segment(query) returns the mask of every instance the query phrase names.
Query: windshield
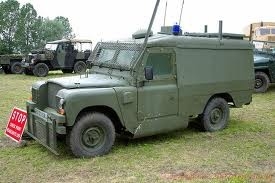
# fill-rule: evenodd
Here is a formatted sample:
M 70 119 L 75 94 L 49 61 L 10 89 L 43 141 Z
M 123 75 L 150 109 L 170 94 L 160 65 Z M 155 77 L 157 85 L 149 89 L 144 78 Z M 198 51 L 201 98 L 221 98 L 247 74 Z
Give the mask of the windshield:
M 253 41 L 254 49 L 255 52 L 262 52 L 271 53 L 275 53 L 275 42 L 269 42 L 257 41 Z
M 90 56 L 89 61 L 91 61 L 93 65 L 96 65 L 102 67 L 106 67 L 110 68 L 121 69 L 130 70 L 133 65 L 136 61 L 141 51 L 142 46 L 141 44 L 133 43 L 98 43 L 95 48 L 92 55 Z
M 49 43 L 45 45 L 45 49 L 51 50 L 55 51 L 57 48 L 58 44 L 49 44 Z

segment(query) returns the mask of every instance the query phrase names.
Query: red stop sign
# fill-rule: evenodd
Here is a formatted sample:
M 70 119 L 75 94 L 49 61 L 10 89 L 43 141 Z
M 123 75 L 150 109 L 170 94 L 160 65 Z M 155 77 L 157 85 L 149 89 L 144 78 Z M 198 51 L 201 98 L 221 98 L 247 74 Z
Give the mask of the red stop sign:
M 27 120 L 27 115 L 26 111 L 23 110 L 15 107 L 12 112 L 10 116 L 9 121 L 6 128 L 5 134 L 13 140 L 20 143 L 21 139 Z

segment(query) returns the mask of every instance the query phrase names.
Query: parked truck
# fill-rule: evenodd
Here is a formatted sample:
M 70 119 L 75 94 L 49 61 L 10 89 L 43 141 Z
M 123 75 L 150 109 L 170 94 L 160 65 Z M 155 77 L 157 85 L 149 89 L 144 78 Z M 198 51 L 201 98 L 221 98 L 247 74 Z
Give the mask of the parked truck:
M 268 88 L 271 83 L 275 83 L 275 49 L 266 49 L 264 50 L 255 50 L 254 55 L 254 60 L 255 80 L 255 92 L 259 92 L 261 93 L 266 92 Z
M 70 73 L 74 72 L 79 73 L 85 72 L 87 67 L 86 62 L 92 50 L 92 41 L 88 40 L 72 39 L 66 39 L 62 40 L 58 40 L 50 42 L 46 44 L 44 49 L 33 51 L 27 56 L 22 60 L 22 66 L 25 70 L 24 69 L 25 74 L 30 75 L 34 75 L 39 77 L 43 77 L 47 76 L 49 71 L 54 70 L 62 70 L 63 73 Z
M 1 66 L 4 73 L 9 74 L 22 74 L 23 72 L 23 67 L 22 69 L 21 64 L 22 58 L 25 57 L 21 54 L 8 54 L 4 55 L 0 55 L 0 66 Z
M 252 41 L 275 42 L 275 22 L 259 22 L 255 23 L 252 23 L 244 28 L 244 33 L 249 40 Z
M 58 154 L 57 136 L 66 136 L 69 148 L 76 157 L 91 157 L 106 154 L 111 150 L 115 140 L 115 133 L 131 139 L 163 133 L 187 127 L 189 122 L 190 118 L 198 118 L 202 127 L 206 131 L 212 132 L 224 129 L 229 123 L 229 106 L 238 108 L 251 103 L 254 86 L 253 52 L 252 45 L 249 41 L 234 39 L 234 35 L 226 35 L 227 39 L 223 39 L 222 36 L 201 36 L 191 35 L 187 36 L 160 34 L 150 36 L 144 48 L 145 37 L 139 33 L 137 38 L 135 34 L 131 40 L 110 42 L 99 42 L 88 60 L 92 66 L 88 74 L 84 76 L 74 76 L 47 80 L 34 83 L 32 87 L 32 100 L 27 101 L 28 120 L 26 133 L 54 153 Z

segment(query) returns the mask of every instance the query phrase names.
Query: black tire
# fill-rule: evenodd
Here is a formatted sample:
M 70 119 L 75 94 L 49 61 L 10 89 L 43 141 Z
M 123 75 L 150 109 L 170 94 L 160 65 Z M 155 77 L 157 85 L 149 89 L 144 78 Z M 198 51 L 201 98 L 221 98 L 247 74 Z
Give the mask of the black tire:
M 44 63 L 37 63 L 39 64 L 35 65 L 33 72 L 35 76 L 39 77 L 43 77 L 47 76 L 49 71 L 49 67 Z
M 62 69 L 62 72 L 65 73 L 72 73 L 73 71 L 73 69 Z
M 27 75 L 34 75 L 32 70 L 25 68 L 24 70 L 24 74 Z
M 256 72 L 255 75 L 255 82 L 254 89 L 256 93 L 262 93 L 266 92 L 269 86 L 270 82 L 270 80 L 268 76 L 263 72 Z
M 224 129 L 228 124 L 229 114 L 230 113 L 228 103 L 222 98 L 212 98 L 208 103 L 201 117 L 201 123 L 204 131 L 212 132 Z
M 79 119 L 74 126 L 69 134 L 68 138 L 68 142 L 71 150 L 73 154 L 77 157 L 89 157 L 100 156 L 105 154 L 109 152 L 113 145 L 115 140 L 115 130 L 114 126 L 112 122 L 108 117 L 103 114 L 95 112 L 96 113 L 90 113 L 86 114 L 79 118 Z
M 86 63 L 83 61 L 77 61 L 74 66 L 74 72 L 77 73 L 84 73 L 86 71 L 87 67 Z
M 20 62 L 13 62 L 11 66 L 11 73 L 16 74 L 22 74 L 24 69 L 22 67 Z
M 9 67 L 7 66 L 2 66 L 2 68 L 5 74 L 11 74 L 11 71 Z

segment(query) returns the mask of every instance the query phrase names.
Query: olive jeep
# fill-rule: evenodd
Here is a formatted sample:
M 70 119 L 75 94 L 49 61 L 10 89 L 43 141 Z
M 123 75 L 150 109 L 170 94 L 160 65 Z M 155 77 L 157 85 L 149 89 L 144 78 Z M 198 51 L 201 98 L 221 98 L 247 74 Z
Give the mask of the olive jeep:
M 80 157 L 91 157 L 105 154 L 109 152 L 115 141 L 115 133 L 130 138 L 138 138 L 167 132 L 187 127 L 190 118 L 198 118 L 204 130 L 211 132 L 224 129 L 228 125 L 229 115 L 229 106 L 239 108 L 251 102 L 254 84 L 253 55 L 252 44 L 244 40 L 234 39 L 234 35 L 229 39 L 208 38 L 194 35 L 184 36 L 179 36 L 163 34 L 158 34 L 150 36 L 147 44 L 143 44 L 144 38 L 132 36 L 134 38 L 126 41 L 106 42 L 99 42 L 87 61 L 93 65 L 85 75 L 67 77 L 35 82 L 32 87 L 32 100 L 27 102 L 28 122 L 26 126 L 26 133 L 56 154 L 58 155 L 57 136 L 66 136 L 68 145 L 75 156 Z
M 18 54 L 8 54 L 6 55 L 0 55 L 0 65 L 2 68 L 4 72 L 4 73 L 8 74 L 12 73 L 13 74 L 22 74 L 23 72 L 23 68 L 21 67 L 21 63 L 23 56 L 24 55 Z
M 60 40 L 49 42 L 46 44 L 44 49 L 31 52 L 26 58 L 22 60 L 22 65 L 25 69 L 25 74 L 30 75 L 34 74 L 34 75 L 39 77 L 43 77 L 47 76 L 50 70 L 59 70 L 61 69 L 63 73 L 73 73 L 71 72 L 80 73 L 86 71 L 86 61 L 91 53 L 92 47 L 92 42 L 89 40 L 67 39 L 63 40 Z
M 263 52 L 258 51 L 254 53 L 254 59 L 255 79 L 255 92 L 262 92 L 260 93 L 266 92 L 270 84 L 271 83 L 275 83 L 275 51 L 274 53 L 270 52 L 269 53 L 267 52 L 261 51 Z

